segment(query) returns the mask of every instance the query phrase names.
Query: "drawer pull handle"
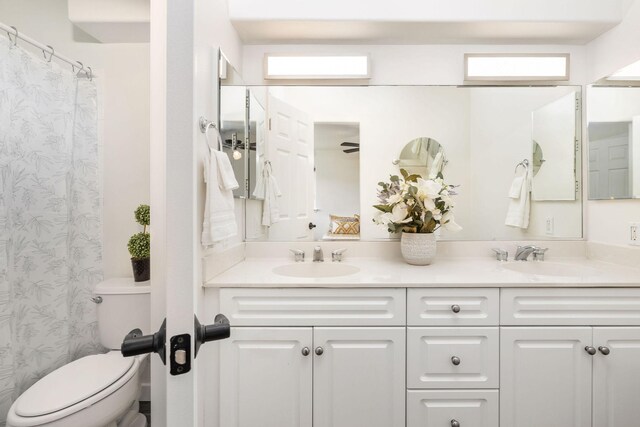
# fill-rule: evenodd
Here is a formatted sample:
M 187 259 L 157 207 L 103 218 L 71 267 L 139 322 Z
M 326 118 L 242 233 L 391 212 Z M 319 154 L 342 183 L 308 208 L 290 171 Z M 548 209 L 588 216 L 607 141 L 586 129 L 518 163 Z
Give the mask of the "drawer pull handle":
M 459 305 L 455 305 L 455 304 L 451 306 L 451 308 L 452 312 L 457 314 L 458 313 L 462 310 L 461 309 Z
M 602 354 L 606 356 L 610 354 L 610 349 L 608 347 L 604 346 L 599 346 L 598 349 Z
M 324 353 L 324 349 L 321 347 L 317 347 L 315 350 L 315 354 L 318 356 L 320 356 Z
M 451 427 L 460 427 L 460 422 L 456 421 L 458 420 L 452 419 L 451 422 Z
M 310 349 L 308 347 L 304 347 L 301 352 L 304 357 L 309 356 L 310 352 Z
M 588 354 L 593 356 L 594 355 L 596 354 L 596 349 L 594 347 L 590 346 L 586 346 L 585 349 L 585 350 Z
M 459 357 L 455 356 L 454 355 L 451 359 L 452 364 L 456 366 L 460 365 L 461 361 L 461 359 Z

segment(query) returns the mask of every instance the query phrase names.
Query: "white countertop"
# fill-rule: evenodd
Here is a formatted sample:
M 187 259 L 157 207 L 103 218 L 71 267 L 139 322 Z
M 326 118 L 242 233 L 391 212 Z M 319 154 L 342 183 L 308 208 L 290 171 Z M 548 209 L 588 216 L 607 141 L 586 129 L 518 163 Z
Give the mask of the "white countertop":
M 351 275 L 336 277 L 310 278 L 290 277 L 277 274 L 272 271 L 274 267 L 293 263 L 291 259 L 271 258 L 248 258 L 205 283 L 205 287 L 219 288 L 258 287 L 271 288 L 356 287 L 640 287 L 640 269 L 600 261 L 578 258 L 554 258 L 544 262 L 567 265 L 579 272 L 573 276 L 554 276 L 523 273 L 507 269 L 506 264 L 487 257 L 479 258 L 458 257 L 452 258 L 438 258 L 431 266 L 411 266 L 398 259 L 389 260 L 376 258 L 354 257 L 345 259 L 344 264 L 356 266 L 361 270 Z M 511 261 L 507 264 L 522 262 Z

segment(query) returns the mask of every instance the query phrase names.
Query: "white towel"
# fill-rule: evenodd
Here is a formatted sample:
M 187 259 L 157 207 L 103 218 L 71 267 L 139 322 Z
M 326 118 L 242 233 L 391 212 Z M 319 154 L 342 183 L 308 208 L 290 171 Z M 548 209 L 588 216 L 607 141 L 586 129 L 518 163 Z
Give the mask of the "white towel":
M 239 187 L 227 154 L 208 146 L 206 152 L 204 163 L 204 180 L 206 184 L 206 191 L 205 210 L 202 235 L 202 246 L 208 246 L 225 239 L 237 235 L 237 225 L 235 215 L 233 191 Z M 221 139 L 218 133 L 218 140 L 221 146 Z
M 267 161 L 263 164 L 262 176 L 257 183 L 253 194 L 255 198 L 263 199 L 263 206 L 262 225 L 269 227 L 273 224 L 278 222 L 280 218 L 278 198 L 282 196 L 276 179 L 273 173 L 271 163 Z
M 511 185 L 509 192 L 510 199 L 505 225 L 525 229 L 527 229 L 529 225 L 532 179 L 531 172 L 529 168 L 525 166 L 523 174 L 515 177 Z

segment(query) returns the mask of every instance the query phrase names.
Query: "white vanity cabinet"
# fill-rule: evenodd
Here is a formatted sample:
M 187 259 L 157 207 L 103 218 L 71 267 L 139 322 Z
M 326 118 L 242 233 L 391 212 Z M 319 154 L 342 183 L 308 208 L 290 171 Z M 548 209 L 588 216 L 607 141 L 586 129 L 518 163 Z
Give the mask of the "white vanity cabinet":
M 232 324 L 244 325 L 232 327 L 231 338 L 220 342 L 220 427 L 306 427 L 405 427 L 405 392 L 406 330 L 405 325 L 406 289 L 377 290 L 319 289 L 222 289 L 220 298 L 222 311 L 228 314 Z

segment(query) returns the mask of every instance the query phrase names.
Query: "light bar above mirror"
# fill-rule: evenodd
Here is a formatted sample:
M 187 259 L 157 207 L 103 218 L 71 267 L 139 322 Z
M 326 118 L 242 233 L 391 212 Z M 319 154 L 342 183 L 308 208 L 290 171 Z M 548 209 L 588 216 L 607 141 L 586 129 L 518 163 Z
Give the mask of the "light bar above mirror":
M 271 79 L 285 80 L 290 79 L 319 79 L 323 80 L 328 79 L 370 79 L 370 61 L 368 55 L 304 55 L 282 54 L 265 54 L 264 61 L 264 79 Z
M 518 81 L 568 81 L 570 73 L 569 54 L 465 54 L 465 81 L 507 81 L 511 82 Z

